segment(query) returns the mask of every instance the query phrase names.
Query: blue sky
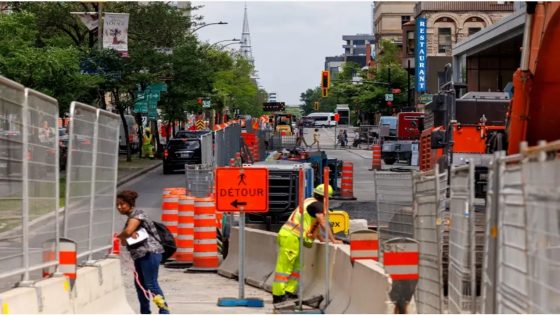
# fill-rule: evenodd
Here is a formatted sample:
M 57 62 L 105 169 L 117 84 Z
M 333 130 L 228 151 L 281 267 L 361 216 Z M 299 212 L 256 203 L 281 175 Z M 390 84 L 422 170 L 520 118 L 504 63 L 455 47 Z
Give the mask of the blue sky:
M 305 90 L 319 85 L 320 73 L 324 66 L 324 57 L 329 56 L 341 55 L 343 51 L 342 35 L 371 33 L 371 1 L 312 1 L 308 2 L 284 1 L 231 1 L 227 2 L 217 1 L 193 1 L 193 6 L 204 5 L 194 13 L 203 16 L 206 23 L 222 21 L 229 23 L 225 25 L 214 25 L 205 27 L 196 32 L 200 39 L 212 43 L 228 39 L 241 38 L 243 22 L 244 5 L 247 5 L 252 48 L 259 83 L 268 91 L 277 93 L 277 99 L 291 105 L 300 104 L 299 97 Z M 240 45 L 232 45 L 227 47 L 238 49 Z

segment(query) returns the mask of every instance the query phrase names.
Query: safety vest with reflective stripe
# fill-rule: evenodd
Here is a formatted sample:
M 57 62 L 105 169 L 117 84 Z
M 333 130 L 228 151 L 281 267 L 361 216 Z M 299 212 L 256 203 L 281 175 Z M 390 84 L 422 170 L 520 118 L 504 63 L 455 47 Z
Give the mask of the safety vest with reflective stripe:
M 144 134 L 143 139 L 143 144 L 146 145 L 150 144 L 152 143 L 152 139 L 153 137 L 151 133 L 148 137 L 148 135 Z
M 312 242 L 315 237 L 314 235 L 317 230 L 318 223 L 316 218 L 312 217 L 307 211 L 308 206 L 317 201 L 315 198 L 306 198 L 303 205 L 304 207 L 304 224 L 303 228 L 305 237 L 305 241 L 309 241 Z M 282 227 L 282 229 L 290 232 L 295 235 L 299 237 L 300 235 L 300 227 L 301 217 L 298 206 L 292 213 L 289 218 L 286 222 Z

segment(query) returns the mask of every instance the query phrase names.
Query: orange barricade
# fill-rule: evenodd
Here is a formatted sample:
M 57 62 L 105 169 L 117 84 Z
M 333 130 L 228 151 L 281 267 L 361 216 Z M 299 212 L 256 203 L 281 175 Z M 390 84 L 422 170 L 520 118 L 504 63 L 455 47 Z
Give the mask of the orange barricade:
M 370 170 L 381 170 L 381 164 L 382 166 L 381 159 L 381 145 L 379 144 L 373 144 L 372 147 L 372 166 Z
M 194 241 L 193 266 L 192 270 L 198 270 L 213 271 L 217 270 L 219 263 L 217 238 L 216 225 L 216 219 L 215 200 L 212 198 L 206 197 L 208 198 L 195 198 L 194 207 L 195 205 L 194 226 Z
M 341 188 L 339 196 L 335 199 L 346 200 L 353 200 L 357 199 L 353 195 L 353 163 L 348 161 L 343 161 L 342 169 L 341 184 Z
M 178 208 L 178 225 L 176 242 L 177 248 L 175 256 L 176 262 L 189 263 L 193 263 L 194 234 L 194 198 L 181 195 L 177 198 L 179 199 Z
M 396 242 L 390 240 L 385 243 L 383 257 L 383 263 L 387 272 L 393 280 L 418 280 L 419 277 L 418 272 L 419 257 L 418 248 L 418 243 L 402 241 Z
M 367 230 L 361 230 L 350 233 L 350 241 L 351 261 L 367 259 L 378 261 L 378 246 L 379 242 L 377 233 L 375 231 Z
M 177 232 L 178 210 L 178 199 L 177 195 L 168 194 L 163 196 L 161 222 L 168 228 L 175 238 L 177 237 Z
M 61 238 L 59 244 L 60 248 L 59 253 L 59 266 L 58 271 L 62 273 L 66 276 L 72 281 L 76 279 L 77 269 L 77 246 L 75 242 L 67 239 Z

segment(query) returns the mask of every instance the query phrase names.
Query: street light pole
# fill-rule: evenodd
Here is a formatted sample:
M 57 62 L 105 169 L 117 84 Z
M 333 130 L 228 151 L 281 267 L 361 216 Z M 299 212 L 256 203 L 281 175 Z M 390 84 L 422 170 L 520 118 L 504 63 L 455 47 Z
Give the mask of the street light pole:
M 102 2 L 98 2 L 98 48 L 100 52 L 103 48 L 103 32 L 102 27 L 103 29 L 102 16 L 102 8 L 103 4 Z
M 189 32 L 191 34 L 192 34 L 197 31 L 205 27 L 212 25 L 225 25 L 229 23 L 227 22 L 219 21 L 219 22 L 204 24 L 201 26 L 196 28 Z
M 234 42 L 221 46 L 220 49 L 222 49 L 228 46 L 236 44 L 240 44 L 242 42 L 240 41 L 236 41 L 238 42 Z
M 235 38 L 231 39 L 228 39 L 219 41 L 212 44 L 208 47 L 209 49 L 220 43 L 225 42 L 231 41 L 234 42 L 240 42 L 240 40 Z

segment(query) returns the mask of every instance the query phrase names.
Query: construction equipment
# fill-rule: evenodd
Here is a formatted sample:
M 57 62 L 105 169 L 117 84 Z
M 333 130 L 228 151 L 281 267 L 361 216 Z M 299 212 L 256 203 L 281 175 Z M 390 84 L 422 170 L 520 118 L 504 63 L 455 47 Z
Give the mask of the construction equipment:
M 294 118 L 293 114 L 280 113 L 276 113 L 271 116 L 274 133 L 276 135 L 287 136 L 291 136 L 294 134 L 292 124 L 293 126 Z
M 404 160 L 407 165 L 416 165 L 416 162 L 413 162 L 413 151 L 417 151 L 421 127 L 424 115 L 423 113 L 415 112 L 402 112 L 397 114 L 396 123 L 396 135 L 392 137 L 386 137 L 383 142 L 382 147 L 382 158 L 385 164 L 391 165 L 398 161 Z
M 556 56 L 560 45 L 560 3 L 554 2 L 527 2 L 526 6 L 527 10 L 523 43 L 523 48 L 520 68 L 513 74 L 513 82 L 514 92 L 511 104 L 507 129 L 508 141 L 508 154 L 514 154 L 519 152 L 519 146 L 522 141 L 527 141 L 530 146 L 535 145 L 541 140 L 552 141 L 560 139 L 560 128 L 558 128 L 559 112 L 556 105 L 560 94 L 560 62 Z

